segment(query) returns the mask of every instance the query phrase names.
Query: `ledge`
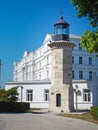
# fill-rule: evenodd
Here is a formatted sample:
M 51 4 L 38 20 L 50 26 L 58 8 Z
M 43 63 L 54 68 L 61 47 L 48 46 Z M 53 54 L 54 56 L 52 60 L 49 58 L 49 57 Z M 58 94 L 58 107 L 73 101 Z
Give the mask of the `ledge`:
M 71 42 L 67 41 L 66 41 L 60 40 L 62 41 L 54 41 L 47 45 L 51 48 L 59 48 L 63 47 L 70 48 L 74 48 L 75 46 L 75 44 Z

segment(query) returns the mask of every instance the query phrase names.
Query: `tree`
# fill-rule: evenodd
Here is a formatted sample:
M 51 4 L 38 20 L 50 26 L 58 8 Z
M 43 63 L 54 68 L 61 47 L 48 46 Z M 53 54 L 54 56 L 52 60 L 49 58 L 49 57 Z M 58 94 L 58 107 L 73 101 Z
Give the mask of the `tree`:
M 86 48 L 87 52 L 94 53 L 92 52 L 98 53 L 98 0 L 71 0 L 71 2 L 74 6 L 77 11 L 77 15 L 79 18 L 83 17 L 87 17 L 87 18 L 90 22 L 90 24 L 94 29 L 96 31 L 88 30 L 85 31 L 83 36 L 81 36 L 81 46 L 85 48 Z
M 6 91 L 7 97 L 7 101 L 12 102 L 14 102 L 18 100 L 18 96 L 17 87 L 14 87 Z
M 7 101 L 7 95 L 5 90 L 4 89 L 0 89 L 0 101 Z
M 92 52 L 98 53 L 98 31 L 93 32 L 95 31 L 86 31 L 88 30 L 85 31 L 83 36 L 81 36 L 81 46 L 87 49 L 85 50 L 90 53 L 94 53 Z M 97 54 L 96 53 L 96 55 L 97 55 Z

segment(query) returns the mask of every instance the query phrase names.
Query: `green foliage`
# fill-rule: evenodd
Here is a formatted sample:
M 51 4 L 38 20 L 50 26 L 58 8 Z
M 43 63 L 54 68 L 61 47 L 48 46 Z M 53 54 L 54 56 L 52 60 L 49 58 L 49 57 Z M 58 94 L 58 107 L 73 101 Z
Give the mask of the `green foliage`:
M 17 101 L 18 97 L 17 87 L 14 87 L 8 90 L 0 89 L 0 101 L 4 101 L 13 102 Z
M 12 102 L 14 102 L 18 100 L 18 96 L 17 87 L 14 87 L 6 91 L 7 97 L 7 101 Z
M 7 95 L 5 90 L 4 89 L 0 89 L 0 101 L 6 101 L 7 99 Z
M 25 103 L 21 102 L 20 104 L 20 102 L 16 102 L 18 98 L 18 96 L 17 87 L 14 87 L 8 90 L 0 89 L 0 111 L 3 112 L 25 112 L 25 111 L 30 109 L 30 104 L 29 103 Z
M 91 107 L 90 113 L 93 117 L 94 119 L 98 120 L 98 106 L 94 107 Z
M 94 27 L 98 26 L 98 0 L 71 0 L 71 2 L 75 7 L 75 8 L 78 12 L 77 11 L 77 16 L 80 18 L 84 16 L 88 18 L 87 19 L 91 22 L 89 23 Z
M 85 31 L 83 36 L 81 36 L 81 46 L 87 49 L 86 50 L 86 51 L 92 53 L 94 53 L 92 52 L 98 53 L 98 31 L 86 31 L 88 30 Z
M 98 56 L 98 0 L 70 0 L 71 2 L 74 6 L 77 11 L 77 15 L 79 18 L 84 17 L 85 17 L 90 21 L 90 25 L 95 28 L 95 31 L 85 31 L 83 36 L 81 36 L 81 46 L 87 49 L 85 50 L 90 53 L 94 53 L 93 52 L 97 53 Z
M 16 102 L 0 102 L 0 111 L 3 112 L 24 112 L 30 109 L 30 103 Z

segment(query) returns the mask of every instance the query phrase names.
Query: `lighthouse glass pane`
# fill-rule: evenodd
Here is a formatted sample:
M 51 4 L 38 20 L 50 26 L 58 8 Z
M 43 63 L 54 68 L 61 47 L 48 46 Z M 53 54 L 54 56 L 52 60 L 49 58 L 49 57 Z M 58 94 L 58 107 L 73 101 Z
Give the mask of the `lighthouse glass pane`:
M 68 34 L 68 31 L 64 28 L 65 29 L 61 28 L 62 29 L 58 28 L 60 29 L 56 29 L 56 34 Z
M 62 34 L 63 33 L 62 29 L 58 29 L 57 35 L 58 34 Z

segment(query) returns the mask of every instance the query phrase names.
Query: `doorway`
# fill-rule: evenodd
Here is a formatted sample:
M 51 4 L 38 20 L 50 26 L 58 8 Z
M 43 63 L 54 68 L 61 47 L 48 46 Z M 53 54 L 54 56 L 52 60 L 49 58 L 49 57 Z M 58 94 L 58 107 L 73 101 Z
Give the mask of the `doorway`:
M 61 94 L 59 93 L 57 94 L 56 95 L 56 107 L 60 107 L 61 105 Z

